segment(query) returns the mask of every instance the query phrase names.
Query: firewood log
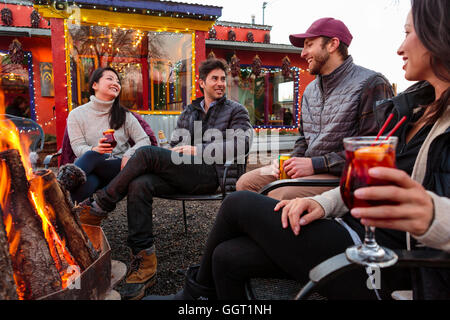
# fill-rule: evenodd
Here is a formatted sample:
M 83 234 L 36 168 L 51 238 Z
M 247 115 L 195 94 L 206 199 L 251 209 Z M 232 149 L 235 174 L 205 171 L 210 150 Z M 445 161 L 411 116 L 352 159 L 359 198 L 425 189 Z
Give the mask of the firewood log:
M 44 196 L 47 204 L 51 205 L 55 215 L 56 223 L 58 226 L 57 231 L 61 237 L 65 239 L 70 252 L 82 271 L 83 271 L 88 267 L 98 258 L 98 254 L 93 247 L 93 246 L 87 235 L 84 231 L 78 218 L 72 210 L 72 207 L 65 196 L 65 192 L 61 188 L 53 172 L 49 170 L 41 170 L 34 173 L 43 178 L 45 186 L 44 191 Z
M 0 206 L 0 300 L 18 300 L 15 283 L 13 276 L 13 270 L 9 252 L 9 246 L 5 229 L 2 217 L 3 216 L 2 211 Z
M 20 235 L 14 256 L 10 256 L 18 289 L 19 299 L 35 299 L 52 293 L 62 288 L 62 283 L 60 275 L 57 270 L 42 229 L 42 223 L 29 197 L 29 185 L 20 155 L 16 149 L 10 149 L 0 153 L 0 161 L 4 160 L 9 172 L 11 186 L 8 200 L 3 210 L 3 216 L 10 214 L 12 217 L 14 232 L 19 232 Z

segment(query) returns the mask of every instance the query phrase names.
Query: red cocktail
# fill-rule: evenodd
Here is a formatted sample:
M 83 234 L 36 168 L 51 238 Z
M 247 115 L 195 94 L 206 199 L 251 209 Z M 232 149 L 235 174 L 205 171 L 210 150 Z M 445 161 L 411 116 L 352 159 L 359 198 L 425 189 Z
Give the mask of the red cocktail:
M 115 148 L 117 144 L 117 142 L 115 139 L 114 134 L 115 130 L 113 129 L 108 129 L 103 132 L 103 136 L 107 139 L 103 142 L 110 144 L 112 148 Z M 111 151 L 111 153 L 110 156 L 105 160 L 115 159 L 117 159 L 116 158 Z
M 342 176 L 340 185 L 342 197 L 347 207 L 351 209 L 355 207 L 366 207 L 378 205 L 387 204 L 379 201 L 368 201 L 356 198 L 353 195 L 355 190 L 362 187 L 388 185 L 390 182 L 368 176 L 368 169 L 375 167 L 386 167 L 395 168 L 395 148 L 390 144 L 384 144 L 379 146 L 375 146 L 363 147 L 354 151 L 350 150 L 346 150 L 347 163 Z
M 374 186 L 390 185 L 390 182 L 375 178 L 369 176 L 369 169 L 375 167 L 386 167 L 395 168 L 395 152 L 397 141 L 397 137 L 379 137 L 378 141 L 375 137 L 352 137 L 344 139 L 344 145 L 346 153 L 346 164 L 341 178 L 340 187 L 341 195 L 344 202 L 349 209 L 360 207 L 366 207 L 392 204 L 384 201 L 370 201 L 359 199 L 354 197 L 354 191 L 359 188 Z M 388 249 L 380 247 L 376 242 L 374 237 L 375 227 L 366 227 L 366 234 L 363 245 L 348 248 L 346 252 L 348 258 L 352 261 L 362 264 L 371 266 L 384 267 L 391 265 L 396 262 L 397 258 L 394 252 Z

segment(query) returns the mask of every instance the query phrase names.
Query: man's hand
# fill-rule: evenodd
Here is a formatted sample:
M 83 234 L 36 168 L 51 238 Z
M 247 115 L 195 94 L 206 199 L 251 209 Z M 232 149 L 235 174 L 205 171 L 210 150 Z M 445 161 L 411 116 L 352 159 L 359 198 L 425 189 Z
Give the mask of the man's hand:
M 298 178 L 304 177 L 305 176 L 309 176 L 314 174 L 314 168 L 313 170 L 312 160 L 309 158 L 304 158 L 294 157 L 284 161 L 284 169 L 288 176 L 293 179 Z
M 196 156 L 197 154 L 197 150 L 195 146 L 192 146 L 186 145 L 184 146 L 178 146 L 171 149 L 171 151 L 172 151 L 185 154 L 187 155 L 191 155 Z
M 121 162 L 121 166 L 120 170 L 122 170 L 125 166 L 127 163 L 129 159 L 129 157 L 123 156 Z
M 279 209 L 283 208 L 281 216 L 282 226 L 283 228 L 287 228 L 290 224 L 292 230 L 296 236 L 300 231 L 300 227 L 308 224 L 314 221 L 323 217 L 325 213 L 322 207 L 319 203 L 315 201 L 310 199 L 300 198 L 289 200 L 282 200 L 275 206 L 274 211 L 278 211 Z
M 273 160 L 271 167 L 271 175 L 275 177 L 277 179 L 279 179 L 279 173 L 280 175 L 279 168 L 279 161 L 280 160 L 277 159 Z

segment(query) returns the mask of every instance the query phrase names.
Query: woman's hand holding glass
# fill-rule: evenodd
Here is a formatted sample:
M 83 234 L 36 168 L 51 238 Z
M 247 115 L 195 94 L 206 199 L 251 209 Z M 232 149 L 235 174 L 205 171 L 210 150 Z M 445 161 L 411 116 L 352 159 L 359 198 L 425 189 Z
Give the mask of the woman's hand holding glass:
M 110 153 L 108 154 L 112 153 L 113 149 L 110 143 L 106 143 L 104 142 L 108 139 L 103 137 L 104 138 L 100 138 L 97 146 L 93 147 L 92 150 L 101 154 Z
M 351 209 L 351 214 L 356 218 L 360 218 L 363 225 L 381 228 L 386 228 L 409 232 L 414 235 L 418 236 L 422 235 L 427 231 L 431 224 L 433 219 L 433 202 L 431 197 L 426 191 L 422 185 L 412 179 L 403 171 L 397 169 L 382 167 L 376 167 L 369 170 L 369 175 L 374 178 L 381 179 L 388 181 L 393 185 L 367 187 L 358 189 L 353 193 L 356 198 L 365 200 L 388 201 L 394 204 L 388 205 L 371 206 L 364 208 L 360 207 Z
M 325 214 L 324 210 L 320 204 L 314 200 L 302 198 L 297 198 L 290 200 L 282 200 L 275 206 L 274 211 L 277 211 L 282 208 L 281 218 L 282 226 L 283 228 L 287 228 L 290 224 L 292 230 L 296 236 L 298 235 L 301 227 L 306 225 L 318 219 L 321 219 Z M 305 210 L 307 212 L 304 214 Z

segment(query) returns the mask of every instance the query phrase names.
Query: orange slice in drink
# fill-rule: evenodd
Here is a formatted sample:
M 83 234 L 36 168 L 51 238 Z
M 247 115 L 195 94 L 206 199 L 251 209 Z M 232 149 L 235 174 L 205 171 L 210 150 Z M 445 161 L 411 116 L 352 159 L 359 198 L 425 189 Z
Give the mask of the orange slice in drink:
M 370 160 L 380 162 L 383 160 L 386 154 L 389 147 L 389 145 L 381 145 L 383 146 L 378 146 L 364 147 L 359 149 L 354 152 L 355 159 L 362 160 Z

